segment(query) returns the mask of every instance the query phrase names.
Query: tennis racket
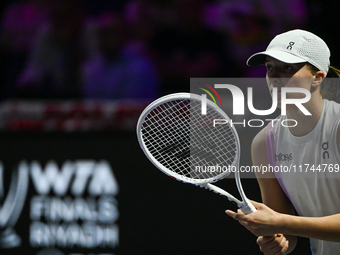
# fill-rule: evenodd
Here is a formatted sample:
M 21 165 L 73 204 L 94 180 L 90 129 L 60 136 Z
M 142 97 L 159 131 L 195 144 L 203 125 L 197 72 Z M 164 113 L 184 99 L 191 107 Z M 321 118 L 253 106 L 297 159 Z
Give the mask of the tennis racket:
M 179 181 L 202 187 L 208 189 L 226 197 L 231 201 L 236 203 L 239 208 L 246 214 L 257 211 L 246 197 L 241 184 L 240 175 L 238 170 L 240 157 L 240 145 L 238 136 L 234 127 L 230 124 L 230 120 L 226 113 L 211 101 L 205 98 L 204 111 L 202 111 L 202 97 L 196 94 L 184 93 L 175 93 L 163 97 L 156 100 L 146 107 L 140 116 L 137 125 L 137 135 L 140 146 L 149 160 L 161 171 L 171 177 Z M 235 172 L 235 178 L 237 187 L 242 201 L 220 188 L 212 184 L 230 174 L 230 172 Z

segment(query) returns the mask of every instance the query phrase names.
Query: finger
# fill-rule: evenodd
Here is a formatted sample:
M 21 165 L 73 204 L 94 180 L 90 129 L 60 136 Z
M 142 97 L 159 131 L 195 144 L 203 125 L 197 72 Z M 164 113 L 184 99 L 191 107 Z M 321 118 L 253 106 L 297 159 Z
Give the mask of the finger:
M 285 237 L 284 236 L 280 236 L 279 238 L 278 236 L 274 242 L 276 245 L 270 250 L 274 253 L 272 254 L 276 254 L 277 252 L 281 252 L 278 254 L 282 254 L 282 251 L 286 245 L 286 241 L 287 241 Z
M 282 236 L 279 234 L 273 234 L 275 235 L 263 236 L 263 240 L 266 242 L 272 241 L 276 238 Z
M 290 241 L 286 240 L 285 246 L 283 250 L 282 250 L 284 254 L 288 249 L 289 247 L 289 242 Z
M 229 210 L 227 210 L 225 211 L 227 215 L 233 218 L 238 221 L 243 225 L 246 225 L 247 223 L 248 222 L 241 219 L 243 218 L 239 218 L 245 215 L 239 208 L 237 212 L 236 212 Z
M 229 210 L 227 210 L 225 211 L 227 215 L 233 218 L 235 218 L 235 217 L 237 213 L 233 211 Z
M 237 212 L 238 214 L 245 215 L 243 211 L 240 209 L 238 209 Z
M 240 224 L 247 228 L 248 228 L 248 222 L 243 221 L 239 221 Z
M 285 253 L 288 249 L 289 245 L 289 242 L 288 239 L 285 243 L 284 247 L 278 252 L 273 254 L 274 255 L 281 255 Z
M 228 214 L 238 214 L 245 215 L 241 209 L 238 209 L 237 212 L 235 212 L 231 210 L 227 209 L 229 210 L 224 211 Z
M 263 238 L 258 238 L 257 243 L 259 244 L 260 248 L 261 251 L 266 254 L 268 253 L 270 254 L 274 254 L 283 250 L 285 251 L 289 248 L 284 248 L 286 244 L 286 239 L 283 235 L 279 234 L 275 234 L 277 235 L 262 237 Z
M 240 209 L 236 212 L 229 210 L 227 210 L 225 211 L 227 215 L 235 219 L 236 220 L 243 220 L 244 222 L 245 218 L 244 217 L 246 216 Z
M 283 248 L 281 247 L 280 246 L 280 242 L 276 241 L 278 240 L 273 240 L 272 242 L 268 242 L 260 246 L 263 250 L 264 251 L 268 251 L 272 254 L 273 254 L 281 250 Z
M 257 202 L 252 200 L 248 200 L 256 207 L 257 210 L 260 206 L 261 208 L 262 203 Z
M 228 215 L 229 216 L 235 219 L 236 220 L 237 220 L 236 217 L 237 219 L 238 213 L 234 212 L 230 210 L 226 210 L 226 212 Z M 247 222 L 245 221 L 238 220 L 240 224 L 244 225 L 245 227 L 247 224 Z
M 271 235 L 273 236 L 259 236 L 257 239 L 257 244 L 259 245 L 263 245 L 274 240 L 276 237 L 276 235 Z

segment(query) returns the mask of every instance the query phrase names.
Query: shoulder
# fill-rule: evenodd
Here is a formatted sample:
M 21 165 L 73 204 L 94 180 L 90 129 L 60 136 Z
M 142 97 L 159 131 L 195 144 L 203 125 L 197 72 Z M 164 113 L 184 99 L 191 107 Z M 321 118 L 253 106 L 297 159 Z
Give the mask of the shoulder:
M 340 104 L 334 101 L 329 101 L 331 100 L 324 99 L 324 103 L 326 111 L 325 114 L 331 116 L 333 121 L 339 121 L 340 117 L 339 113 L 340 111 Z

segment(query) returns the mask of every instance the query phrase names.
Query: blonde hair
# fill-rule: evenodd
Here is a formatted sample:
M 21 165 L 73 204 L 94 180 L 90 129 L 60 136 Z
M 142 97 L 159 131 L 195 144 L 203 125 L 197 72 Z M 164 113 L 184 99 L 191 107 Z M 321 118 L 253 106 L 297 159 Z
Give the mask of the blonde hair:
M 336 78 L 340 78 L 340 70 L 332 66 L 330 66 L 326 78 L 321 84 L 320 88 L 320 92 L 323 99 L 326 99 L 340 103 L 340 79 L 336 79 Z M 313 75 L 314 74 L 319 71 L 319 69 L 312 65 L 308 63 L 307 64 L 308 66 Z

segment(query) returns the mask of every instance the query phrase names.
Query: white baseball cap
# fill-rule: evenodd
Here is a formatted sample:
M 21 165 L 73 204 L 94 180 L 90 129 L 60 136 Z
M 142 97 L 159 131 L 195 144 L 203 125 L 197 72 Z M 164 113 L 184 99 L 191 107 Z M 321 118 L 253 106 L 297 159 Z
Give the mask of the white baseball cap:
M 254 54 L 247 60 L 247 65 L 252 66 L 261 65 L 265 63 L 265 57 L 269 56 L 274 58 L 285 63 L 290 63 L 290 64 L 307 62 L 318 68 L 319 70 L 324 72 L 326 76 L 329 69 L 330 61 L 330 51 L 328 47 L 324 41 L 313 33 L 304 30 L 296 29 L 277 35 L 270 43 L 265 51 Z

